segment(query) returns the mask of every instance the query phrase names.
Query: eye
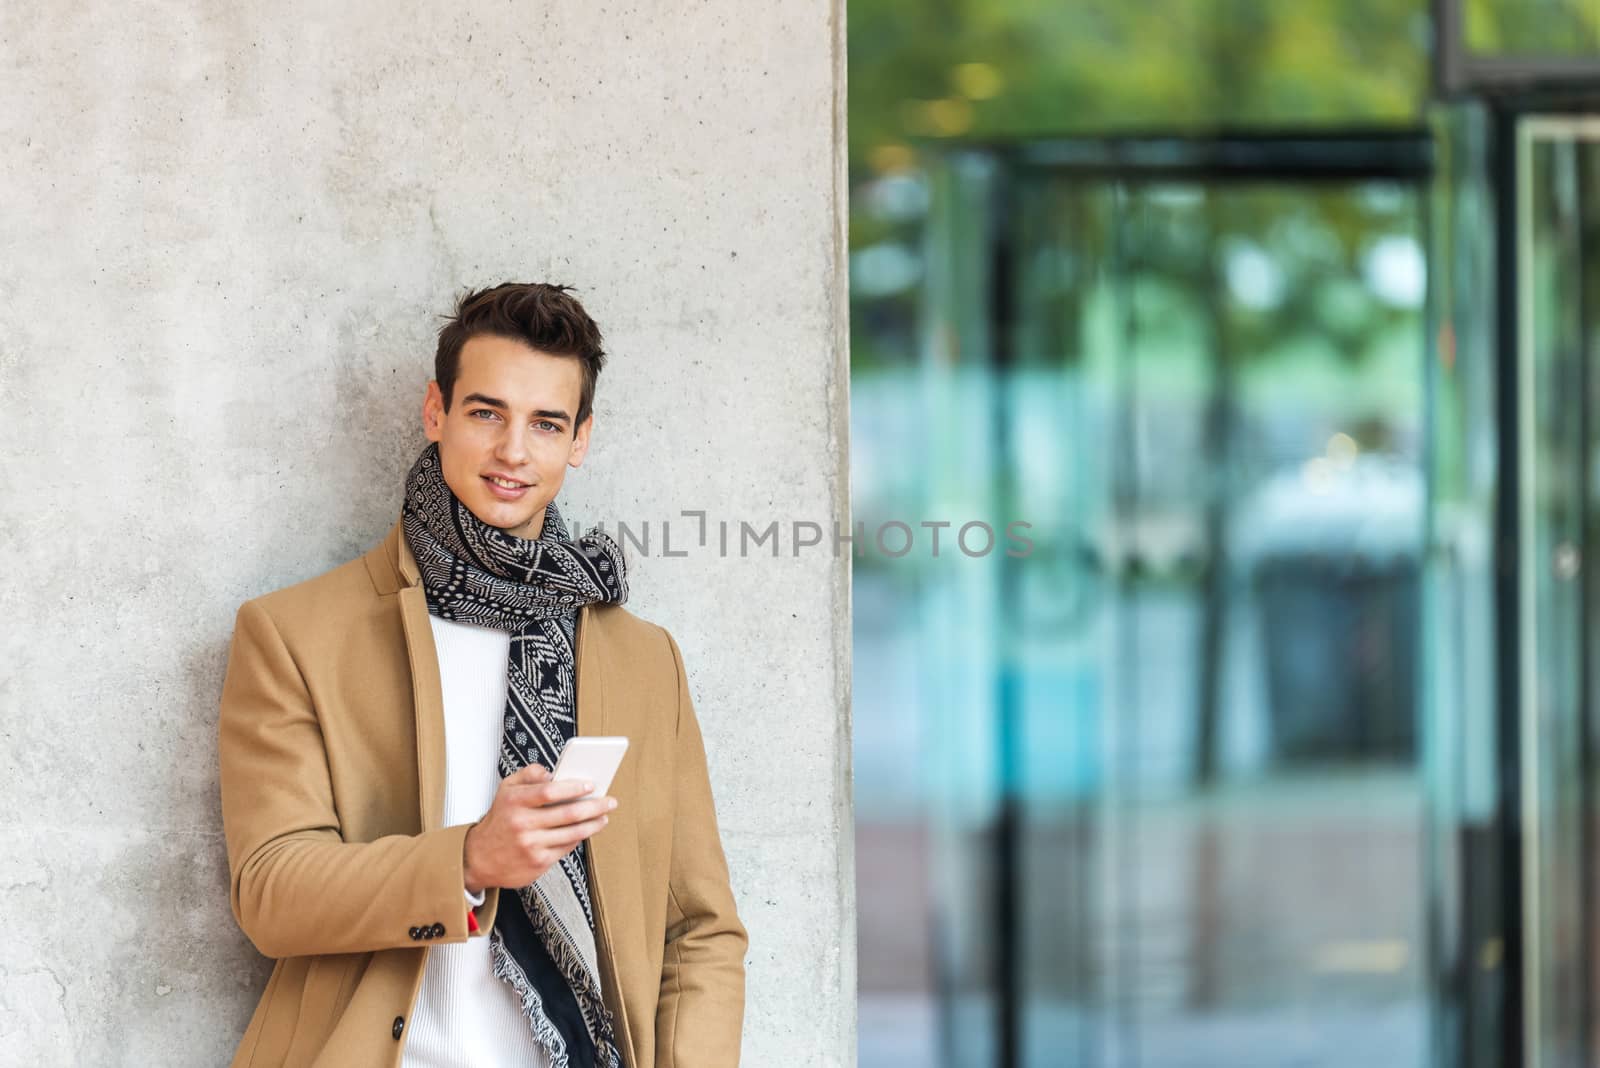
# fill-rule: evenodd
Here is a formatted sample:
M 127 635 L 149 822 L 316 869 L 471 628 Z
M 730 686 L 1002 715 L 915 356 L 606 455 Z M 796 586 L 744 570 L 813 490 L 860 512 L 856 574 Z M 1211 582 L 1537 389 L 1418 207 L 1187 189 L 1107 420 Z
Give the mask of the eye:
M 549 432 L 560 432 L 562 428 L 558 425 L 548 420 L 540 420 L 535 423 L 535 426 L 540 428 L 545 429 Z
M 471 409 L 467 414 L 470 417 L 475 417 L 481 415 L 488 415 L 494 417 L 498 417 L 496 413 L 492 410 L 483 408 Z

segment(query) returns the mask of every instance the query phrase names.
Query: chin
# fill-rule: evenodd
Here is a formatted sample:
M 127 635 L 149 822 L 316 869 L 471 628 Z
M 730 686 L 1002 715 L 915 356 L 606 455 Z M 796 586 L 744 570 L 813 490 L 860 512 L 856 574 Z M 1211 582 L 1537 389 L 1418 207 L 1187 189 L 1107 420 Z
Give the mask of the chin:
M 488 524 L 508 531 L 522 527 L 533 521 L 541 510 L 529 511 L 515 511 L 490 508 L 486 516 L 479 516 Z
M 527 518 L 520 518 L 515 512 L 504 508 L 504 501 L 476 498 L 462 500 L 475 517 L 487 525 L 503 529 L 518 526 L 525 522 Z
M 527 526 L 543 514 L 545 508 L 543 504 L 531 509 L 521 508 L 514 510 L 503 508 L 504 502 L 494 502 L 498 507 L 491 505 L 486 514 L 480 514 L 479 518 L 490 525 L 496 527 L 509 533 Z

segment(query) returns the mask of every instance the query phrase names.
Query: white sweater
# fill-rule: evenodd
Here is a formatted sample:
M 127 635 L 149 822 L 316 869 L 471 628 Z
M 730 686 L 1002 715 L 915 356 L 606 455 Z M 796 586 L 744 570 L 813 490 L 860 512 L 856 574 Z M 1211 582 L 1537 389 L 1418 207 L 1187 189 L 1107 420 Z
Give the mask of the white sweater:
M 418 997 L 405 1030 L 402 1068 L 548 1068 L 549 1063 L 533 1036 L 512 989 L 492 974 L 488 932 L 464 942 L 431 946 Z M 506 699 L 509 634 L 504 631 L 440 619 L 429 614 L 439 659 L 445 722 L 447 776 L 442 826 L 474 822 L 488 811 L 499 784 L 498 756 Z

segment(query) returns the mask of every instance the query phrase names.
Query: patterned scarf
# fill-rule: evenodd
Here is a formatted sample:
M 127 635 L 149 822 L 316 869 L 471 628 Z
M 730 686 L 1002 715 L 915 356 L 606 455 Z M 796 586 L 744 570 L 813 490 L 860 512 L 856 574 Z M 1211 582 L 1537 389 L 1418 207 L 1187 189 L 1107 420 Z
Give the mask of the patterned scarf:
M 429 612 L 441 618 L 510 631 L 507 699 L 499 759 L 502 777 L 536 761 L 552 770 L 563 746 L 576 731 L 575 650 L 578 606 L 594 603 L 623 603 L 627 594 L 622 553 L 615 541 L 597 530 L 571 542 L 554 501 L 547 507 L 540 538 L 524 540 L 480 521 L 452 492 L 443 478 L 437 444 L 429 443 L 407 475 L 402 520 L 404 533 L 420 570 Z M 530 886 L 514 890 L 516 908 L 504 892 L 490 939 L 494 974 L 514 988 L 535 1038 L 555 1068 L 619 1068 L 612 1015 L 603 1002 L 586 872 L 587 842 L 583 842 Z

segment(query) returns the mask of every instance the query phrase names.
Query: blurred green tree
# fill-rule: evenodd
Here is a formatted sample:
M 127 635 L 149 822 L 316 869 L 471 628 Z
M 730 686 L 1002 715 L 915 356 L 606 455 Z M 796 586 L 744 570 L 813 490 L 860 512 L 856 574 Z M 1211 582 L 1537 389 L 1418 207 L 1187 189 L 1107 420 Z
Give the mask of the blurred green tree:
M 922 219 L 889 191 L 896 175 L 918 181 L 928 155 L 962 143 L 1152 133 L 1200 136 L 1214 131 L 1402 126 L 1419 124 L 1428 94 L 1429 0 L 1029 0 L 855 0 L 849 11 L 851 245 L 861 280 L 852 303 L 853 366 L 863 369 L 911 357 L 916 329 L 916 275 Z M 1279 348 L 1286 329 L 1320 326 L 1324 337 L 1345 333 L 1340 348 L 1357 359 L 1377 336 L 1376 325 L 1347 318 L 1279 315 L 1254 324 L 1261 337 L 1240 337 L 1257 353 Z M 1355 277 L 1374 220 L 1361 201 L 1327 200 L 1312 223 L 1340 245 L 1345 275 Z M 1269 248 L 1277 242 L 1265 229 L 1279 220 L 1270 215 L 1228 219 L 1227 231 Z M 1318 298 L 1322 287 L 1291 286 L 1291 304 Z
M 952 139 L 1004 139 L 1149 131 L 1198 132 L 1218 128 L 1406 124 L 1418 122 L 1427 91 L 1428 0 L 958 0 L 854 0 L 849 9 L 850 160 L 855 174 L 882 173 L 911 165 L 916 143 Z
M 1466 0 L 1463 7 L 1466 45 L 1471 51 L 1486 54 L 1532 54 L 1562 56 L 1593 55 L 1600 47 L 1600 3 L 1590 0 Z

